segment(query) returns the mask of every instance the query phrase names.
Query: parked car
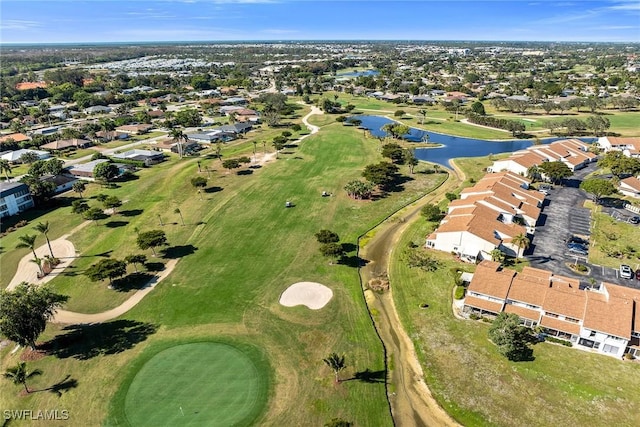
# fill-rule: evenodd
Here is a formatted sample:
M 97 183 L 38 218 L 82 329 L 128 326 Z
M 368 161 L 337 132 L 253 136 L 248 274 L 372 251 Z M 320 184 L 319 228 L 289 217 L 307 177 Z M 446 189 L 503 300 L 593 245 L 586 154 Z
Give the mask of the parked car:
M 578 245 L 568 245 L 568 252 L 575 254 L 584 255 L 588 255 L 588 250 L 583 247 L 584 246 Z
M 634 216 L 629 219 L 628 222 L 632 224 L 639 224 L 640 222 L 640 217 L 638 216 Z
M 588 240 L 581 238 L 577 236 L 570 236 L 567 241 L 566 243 L 569 244 L 578 244 L 582 245 L 586 247 L 589 243 Z
M 620 277 L 625 279 L 629 279 L 633 278 L 634 273 L 630 266 L 623 264 L 621 264 L 619 269 Z
M 636 279 L 639 280 L 640 280 L 640 269 L 637 269 L 635 273 L 636 275 Z

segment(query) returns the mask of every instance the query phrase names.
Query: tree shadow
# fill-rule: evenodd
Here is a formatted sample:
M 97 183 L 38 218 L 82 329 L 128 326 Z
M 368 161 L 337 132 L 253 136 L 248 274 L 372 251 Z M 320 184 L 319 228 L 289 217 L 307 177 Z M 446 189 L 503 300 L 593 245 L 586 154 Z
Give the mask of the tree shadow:
M 164 263 L 160 262 L 148 262 L 144 264 L 147 271 L 152 272 L 157 272 L 162 271 L 166 268 L 165 267 Z
M 34 392 L 38 392 L 47 391 L 57 395 L 61 397 L 63 393 L 78 386 L 78 382 L 76 379 L 70 378 L 70 375 L 67 375 L 64 379 L 58 382 L 47 388 L 39 390 L 34 390 Z
M 351 256 L 344 256 L 339 260 L 338 264 L 344 265 L 349 267 L 356 268 L 363 267 L 371 261 L 365 259 L 358 256 L 353 255 Z
M 110 221 L 104 224 L 104 226 L 108 228 L 116 228 L 124 226 L 129 224 L 129 222 L 127 221 Z
M 185 256 L 193 254 L 197 249 L 195 246 L 188 244 L 190 245 L 185 245 L 173 246 L 168 248 L 164 250 L 163 258 L 175 259 L 184 257 Z
M 385 383 L 387 379 L 387 373 L 385 370 L 373 371 L 367 368 L 364 371 L 356 372 L 352 378 L 344 380 L 342 381 L 351 381 L 355 380 L 367 383 Z
M 243 176 L 245 175 L 249 175 L 253 174 L 253 170 L 249 169 L 243 169 L 245 170 L 240 170 L 235 174 Z
M 143 213 L 143 210 L 141 209 L 133 209 L 129 210 L 126 210 L 119 212 L 120 215 L 126 217 L 130 217 L 137 216 Z
M 105 323 L 72 325 L 63 328 L 67 333 L 58 335 L 51 340 L 42 344 L 39 348 L 60 359 L 73 358 L 80 360 L 87 360 L 100 355 L 107 355 L 116 354 L 132 348 L 137 344 L 146 340 L 149 336 L 157 331 L 158 326 L 153 324 L 131 320 L 117 320 Z
M 113 281 L 111 285 L 113 289 L 119 292 L 127 292 L 131 290 L 136 290 L 143 289 L 147 284 L 154 276 L 148 273 L 144 272 L 136 272 L 138 273 L 133 273 L 126 276 Z
M 204 189 L 204 193 L 210 194 L 211 193 L 216 193 L 222 191 L 223 189 L 222 187 L 214 186 L 212 186 Z

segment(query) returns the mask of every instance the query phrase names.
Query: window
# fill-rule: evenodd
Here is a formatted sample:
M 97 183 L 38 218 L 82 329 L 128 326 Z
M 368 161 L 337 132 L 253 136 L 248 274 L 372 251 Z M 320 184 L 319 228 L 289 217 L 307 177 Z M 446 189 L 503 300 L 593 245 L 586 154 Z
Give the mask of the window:
M 619 347 L 614 346 L 607 344 L 605 344 L 603 348 L 603 352 L 613 354 L 617 354 L 619 350 Z

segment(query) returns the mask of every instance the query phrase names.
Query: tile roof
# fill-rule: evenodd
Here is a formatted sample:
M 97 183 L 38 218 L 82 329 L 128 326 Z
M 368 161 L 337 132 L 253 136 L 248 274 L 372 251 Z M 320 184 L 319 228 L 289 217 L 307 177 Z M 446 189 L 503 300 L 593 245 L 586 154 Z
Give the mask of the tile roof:
M 502 309 L 502 304 L 500 303 L 489 301 L 484 299 L 471 296 L 467 296 L 465 299 L 465 304 L 473 307 L 485 310 L 495 313 L 500 313 Z
M 606 298 L 606 296 L 595 292 L 586 292 L 587 298 L 586 310 L 584 318 L 584 327 L 597 331 L 624 338 L 629 338 L 631 334 L 633 313 L 634 312 L 633 301 L 620 298 L 612 297 Z
M 472 280 L 468 288 L 469 291 L 504 299 L 507 297 L 512 280 L 516 273 L 512 270 L 507 269 L 501 270 L 499 268 L 500 264 L 496 262 L 485 260 L 480 263 L 477 267 Z
M 546 316 L 542 316 L 540 324 L 541 326 L 556 330 L 575 335 L 579 335 L 580 331 L 580 325 L 577 323 L 567 322 L 559 319 Z
M 638 192 L 640 192 L 640 179 L 639 179 L 635 177 L 629 177 L 620 181 L 621 184 L 624 184 L 629 187 Z
M 519 317 L 529 319 L 537 322 L 540 318 L 541 313 L 539 311 L 511 304 L 506 304 L 504 310 L 507 313 L 513 313 L 518 315 Z

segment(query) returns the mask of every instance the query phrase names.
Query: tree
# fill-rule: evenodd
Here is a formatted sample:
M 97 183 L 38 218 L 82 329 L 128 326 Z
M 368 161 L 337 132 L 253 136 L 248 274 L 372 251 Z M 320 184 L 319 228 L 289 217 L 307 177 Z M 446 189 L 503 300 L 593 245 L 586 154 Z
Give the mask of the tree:
M 411 129 L 406 125 L 398 123 L 388 123 L 381 127 L 383 131 L 390 135 L 395 139 L 401 139 L 403 135 L 408 134 Z
M 610 123 L 609 119 L 600 115 L 595 115 L 587 117 L 585 121 L 585 125 L 587 129 L 593 130 L 594 134 L 597 136 L 606 131 L 610 127 Z
M 51 257 L 54 258 L 54 256 L 50 242 L 48 237 L 49 227 L 49 222 L 47 221 L 43 223 L 42 222 L 33 227 L 35 230 L 43 234 L 46 240 L 50 253 Z
M 233 169 L 238 168 L 240 167 L 240 163 L 238 159 L 226 159 L 228 160 L 224 160 L 222 164 L 223 167 L 229 170 Z
M 27 380 L 42 374 L 42 371 L 38 369 L 29 372 L 26 366 L 26 362 L 20 362 L 15 366 L 7 369 L 3 375 L 6 378 L 11 380 L 16 385 L 22 384 L 24 387 L 26 392 L 29 393 L 31 392 L 27 385 Z
M 475 101 L 471 106 L 470 108 L 473 113 L 483 116 L 486 115 L 485 108 L 482 102 L 478 101 Z
M 189 137 L 185 134 L 184 134 L 183 130 L 178 128 L 175 128 L 171 130 L 170 135 L 171 136 L 173 141 L 177 142 L 179 157 L 182 158 L 183 156 L 183 147 L 182 142 L 188 142 Z
M 183 226 L 185 225 L 183 217 L 180 209 L 176 207 L 174 210 L 174 213 L 178 214 L 180 217 L 182 225 Z
M 397 172 L 399 170 L 397 166 L 387 162 L 382 162 L 375 164 L 367 165 L 361 175 L 367 180 L 383 189 L 387 187 L 395 181 Z
M 93 174 L 95 179 L 105 182 L 109 182 L 115 179 L 119 175 L 119 171 L 118 167 L 114 164 L 110 162 L 103 162 L 98 164 L 94 167 Z
M 640 159 L 625 156 L 621 151 L 610 151 L 605 155 L 603 159 L 598 162 L 601 167 L 608 168 L 610 169 L 612 174 L 619 178 L 626 174 L 633 175 L 640 174 Z
M 404 151 L 402 147 L 395 143 L 391 143 L 383 145 L 381 153 L 383 157 L 389 158 L 394 164 L 401 163 L 404 159 Z
M 126 262 L 121 260 L 113 259 L 103 259 L 87 268 L 84 273 L 91 281 L 99 281 L 109 278 L 109 285 L 111 285 L 113 279 L 126 275 Z
M 80 197 L 83 198 L 83 193 L 86 189 L 86 183 L 83 181 L 76 181 L 72 186 L 73 191 L 80 194 Z
M 426 204 L 420 211 L 422 216 L 426 218 L 427 221 L 437 221 L 441 219 L 442 217 L 442 213 L 440 209 L 437 205 L 431 204 Z
M 573 175 L 573 173 L 566 164 L 560 161 L 556 161 L 552 162 L 543 162 L 539 167 L 550 180 L 555 183 L 561 182 L 562 179 L 567 178 Z
M 533 356 L 533 350 L 528 345 L 534 340 L 530 329 L 520 324 L 520 320 L 519 316 L 513 313 L 507 313 L 501 312 L 493 322 L 489 330 L 488 334 L 491 341 L 498 346 L 498 352 L 511 361 L 519 361 L 532 360 Z
M 16 245 L 16 249 L 27 248 L 32 251 L 34 258 L 39 267 L 40 273 L 42 276 L 44 273 L 41 266 L 39 262 L 39 258 L 35 251 L 35 241 L 37 237 L 36 235 L 26 235 L 18 236 L 18 240 L 21 242 Z
M 150 230 L 152 231 L 143 232 L 137 235 L 137 244 L 140 249 L 144 250 L 150 248 L 155 256 L 157 256 L 155 249 L 156 247 L 166 245 L 167 241 L 165 233 L 161 230 Z
M 88 220 L 94 221 L 94 222 L 97 226 L 97 221 L 106 217 L 103 211 L 103 210 L 97 207 L 91 207 L 89 208 L 83 212 L 83 217 Z
M 341 244 L 334 242 L 330 243 L 326 243 L 320 246 L 320 250 L 321 254 L 326 257 L 331 259 L 332 261 L 336 260 L 340 260 L 344 254 L 344 249 Z
M 418 111 L 421 116 L 421 124 L 423 125 L 427 114 L 427 110 L 425 109 L 421 109 Z
M 314 235 L 319 243 L 327 244 L 328 243 L 335 243 L 339 242 L 339 235 L 336 233 L 326 229 L 323 229 Z
M 502 263 L 505 259 L 505 255 L 501 250 L 496 248 L 492 250 L 490 254 L 491 256 L 492 261 Z
M 51 181 L 43 181 L 39 179 L 39 177 L 27 174 L 19 180 L 27 185 L 28 185 L 30 193 L 36 203 L 39 204 L 49 199 L 55 192 L 56 185 Z
M 345 359 L 345 355 L 339 356 L 337 353 L 333 352 L 328 357 L 323 359 L 324 363 L 332 369 L 334 373 L 335 377 L 335 383 L 340 383 L 339 376 L 339 372 L 346 368 Z
M 419 160 L 416 158 L 415 153 L 413 149 L 407 149 L 403 150 L 403 162 L 407 165 L 409 169 L 409 173 L 412 174 L 414 173 L 414 168 L 419 164 Z
M 106 198 L 103 202 L 104 207 L 107 209 L 111 209 L 113 214 L 117 214 L 117 208 L 121 206 L 122 206 L 122 202 L 118 197 L 111 195 Z
M 80 200 L 74 200 L 72 203 L 72 213 L 81 214 L 82 214 L 88 210 L 89 208 L 88 204 L 84 201 Z
M 520 254 L 523 249 L 525 250 L 529 247 L 530 243 L 530 240 L 525 234 L 521 233 L 512 238 L 512 243 L 516 245 L 518 249 L 518 251 L 516 255 L 516 259 L 520 257 Z
M 580 188 L 593 196 L 594 202 L 598 205 L 602 196 L 607 196 L 613 194 L 617 192 L 616 186 L 609 180 L 601 179 L 597 178 L 585 179 L 580 185 Z
M 285 146 L 286 142 L 286 138 L 282 136 L 277 136 L 273 138 L 272 144 L 273 146 L 276 151 L 276 158 L 278 158 L 279 153 Z
M 52 175 L 57 176 L 61 174 L 64 169 L 64 163 L 61 159 L 55 158 L 53 158 L 49 160 L 44 162 L 45 164 L 45 172 Z
M 39 160 L 39 155 L 33 152 L 29 151 L 21 155 L 20 160 L 21 163 L 26 164 L 30 164 L 35 162 Z
M 533 165 L 527 169 L 527 177 L 532 180 L 532 183 L 535 183 L 537 181 L 541 180 L 542 176 L 541 175 L 542 170 L 539 166 L 534 164 L 535 165 Z
M 11 165 L 9 161 L 5 159 L 0 159 L 0 173 L 4 173 L 7 180 L 11 179 L 10 178 L 9 173 L 10 173 L 12 169 Z
M 344 188 L 348 195 L 353 198 L 360 199 L 367 199 L 370 197 L 373 190 L 373 184 L 359 180 L 354 180 L 347 183 Z
M 36 338 L 44 331 L 47 321 L 51 319 L 57 310 L 69 297 L 54 293 L 46 285 L 38 286 L 22 282 L 13 291 L 0 290 L 0 334 L 17 343 L 24 346 L 29 345 L 32 349 L 36 349 Z
M 138 271 L 137 264 L 141 264 L 143 265 L 145 264 L 147 260 L 147 256 L 143 254 L 133 254 L 125 257 L 124 261 L 128 264 L 133 264 L 136 274 Z

